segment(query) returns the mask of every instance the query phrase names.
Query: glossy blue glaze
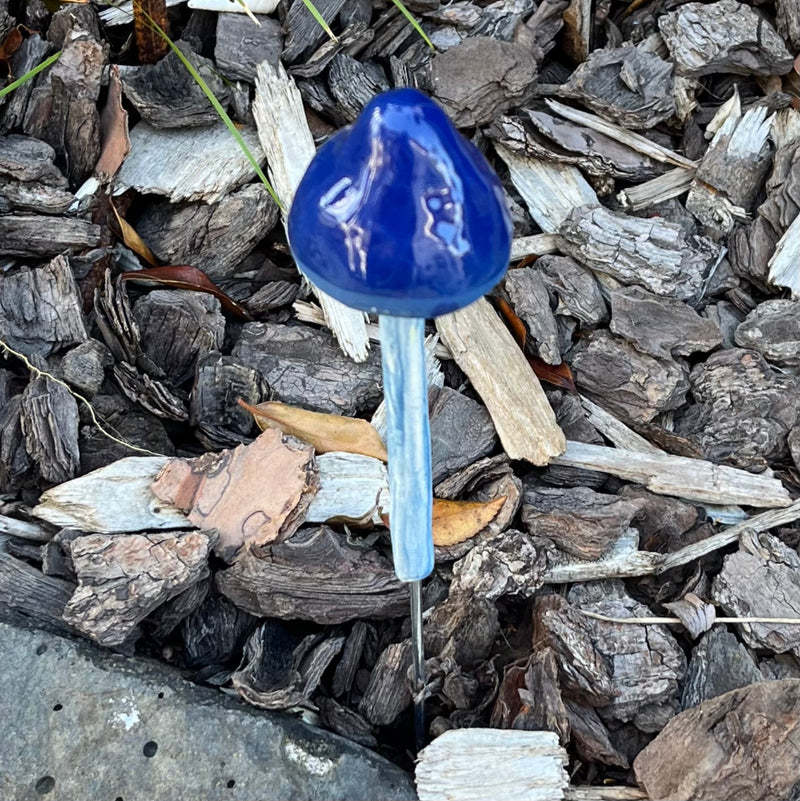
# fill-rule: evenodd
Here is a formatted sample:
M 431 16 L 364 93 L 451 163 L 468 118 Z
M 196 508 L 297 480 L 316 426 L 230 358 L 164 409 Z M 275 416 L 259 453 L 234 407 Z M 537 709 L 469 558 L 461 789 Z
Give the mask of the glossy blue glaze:
M 400 89 L 380 94 L 370 102 L 353 125 L 338 133 L 322 146 L 309 166 L 294 197 L 288 223 L 290 245 L 300 269 L 322 290 L 352 307 L 382 314 L 430 318 L 464 307 L 490 290 L 503 277 L 509 261 L 512 227 L 499 180 L 478 149 L 461 136 L 438 105 L 414 89 Z

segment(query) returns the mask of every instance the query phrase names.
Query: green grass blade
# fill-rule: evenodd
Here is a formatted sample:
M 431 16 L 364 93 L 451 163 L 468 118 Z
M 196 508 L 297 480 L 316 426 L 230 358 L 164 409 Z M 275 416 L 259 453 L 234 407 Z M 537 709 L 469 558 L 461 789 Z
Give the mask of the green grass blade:
M 304 0 L 302 1 L 313 17 L 329 37 L 334 41 L 338 41 L 338 39 L 311 0 Z
M 420 24 L 412 14 L 408 10 L 401 0 L 391 0 L 401 12 L 420 36 L 430 49 L 434 49 L 432 42 L 422 28 Z
M 202 90 L 215 110 L 226 126 L 247 158 L 257 175 L 281 210 L 284 208 L 274 189 L 233 122 L 221 104 L 195 68 L 178 47 L 151 17 L 145 13 L 144 15 L 153 29 L 166 41 L 171 49 L 182 63 L 195 81 Z
M 48 68 L 58 60 L 61 55 L 62 51 L 58 51 L 46 59 L 41 63 L 4 88 L 0 89 L 0 99 L 9 94 L 33 78 L 42 71 Z

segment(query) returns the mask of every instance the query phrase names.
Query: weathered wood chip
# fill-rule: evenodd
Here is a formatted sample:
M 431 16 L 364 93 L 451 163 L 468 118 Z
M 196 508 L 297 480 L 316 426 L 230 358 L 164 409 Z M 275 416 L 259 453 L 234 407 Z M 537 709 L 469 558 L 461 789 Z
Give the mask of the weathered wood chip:
M 735 336 L 736 343 L 744 348 L 750 348 L 762 354 L 767 360 L 786 367 L 800 367 L 800 301 L 773 299 L 760 303 L 736 329 Z
M 556 299 L 555 314 L 573 317 L 584 325 L 591 326 L 608 321 L 608 309 L 599 284 L 591 271 L 567 256 L 546 255 L 536 260 L 535 267 L 545 284 Z
M 662 732 L 639 754 L 634 763 L 636 778 L 646 789 L 650 798 L 678 801 L 735 801 L 739 799 L 766 801 L 789 798 L 800 777 L 797 754 L 800 749 L 800 679 L 785 679 L 755 683 L 717 697 L 682 713 L 669 722 Z
M 696 77 L 721 72 L 743 75 L 783 75 L 792 67 L 792 57 L 782 39 L 771 25 L 753 9 L 735 0 L 720 0 L 709 4 L 694 2 L 683 5 L 674 11 L 661 15 L 658 19 L 659 29 L 666 43 L 679 74 Z
M 258 616 L 308 620 L 323 624 L 335 624 L 358 618 L 379 619 L 402 616 L 408 609 L 408 587 L 397 579 L 389 561 L 376 551 L 350 545 L 343 536 L 326 527 L 302 529 L 286 542 L 247 552 L 231 567 L 216 574 L 217 585 L 221 592 L 242 609 Z
M 371 673 L 369 683 L 359 704 L 358 710 L 372 725 L 383 726 L 391 725 L 396 719 L 412 703 L 411 685 L 407 675 L 412 663 L 412 653 L 410 639 L 399 643 L 391 644 L 383 651 Z
M 19 256 L 26 258 L 56 256 L 68 250 L 78 250 L 97 246 L 100 242 L 101 228 L 93 223 L 80 219 L 40 214 L 9 214 L 0 216 L 0 255 Z
M 504 285 L 516 313 L 525 324 L 530 337 L 528 341 L 535 352 L 543 361 L 556 366 L 562 361 L 559 343 L 560 337 L 556 319 L 551 309 L 549 293 L 546 284 L 541 275 L 538 266 L 512 270 L 507 274 Z
M 230 562 L 257 545 L 261 546 L 290 537 L 302 522 L 307 508 L 318 484 L 318 476 L 312 447 L 271 428 L 264 432 L 249 445 L 240 445 L 232 450 L 206 454 L 196 459 L 172 460 L 160 471 L 151 488 L 155 496 L 184 512 L 189 522 L 204 530 L 215 530 L 220 534 L 214 546 L 215 553 Z
M 257 65 L 265 60 L 277 67 L 283 47 L 283 36 L 280 22 L 264 14 L 254 14 L 259 24 L 254 26 L 252 19 L 243 14 L 219 13 L 217 19 L 214 58 L 217 67 L 222 75 L 231 80 L 242 80 L 254 84 Z M 252 7 L 252 3 L 248 2 L 248 7 Z
M 742 535 L 739 551 L 724 558 L 722 571 L 715 577 L 712 587 L 712 598 L 731 616 L 782 617 L 800 617 L 800 555 L 771 534 L 753 532 Z M 777 653 L 791 652 L 800 658 L 800 626 L 787 624 L 743 623 L 736 625 L 744 641 L 753 648 L 767 648 Z
M 160 605 L 209 575 L 208 558 L 212 540 L 201 532 L 181 534 L 155 533 L 120 535 L 91 534 L 71 540 L 67 545 L 80 583 L 64 609 L 63 619 L 103 646 L 121 644 L 133 631 L 137 624 Z

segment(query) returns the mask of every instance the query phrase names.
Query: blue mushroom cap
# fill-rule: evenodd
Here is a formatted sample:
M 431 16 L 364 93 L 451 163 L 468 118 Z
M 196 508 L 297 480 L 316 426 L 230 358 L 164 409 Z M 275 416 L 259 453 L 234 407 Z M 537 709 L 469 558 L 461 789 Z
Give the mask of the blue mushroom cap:
M 354 124 L 335 135 L 321 147 L 306 171 L 294 198 L 288 220 L 289 243 L 299 267 L 318 287 L 349 306 L 373 312 L 410 317 L 433 317 L 464 307 L 490 290 L 503 277 L 509 262 L 512 227 L 501 184 L 481 153 L 459 134 L 440 107 L 415 89 L 398 89 L 378 95 L 366 107 Z

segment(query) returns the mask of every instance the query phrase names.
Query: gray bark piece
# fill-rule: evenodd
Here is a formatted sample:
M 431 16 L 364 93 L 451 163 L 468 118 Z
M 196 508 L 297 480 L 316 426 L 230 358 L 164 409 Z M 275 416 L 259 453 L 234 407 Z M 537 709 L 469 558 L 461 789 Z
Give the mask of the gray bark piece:
M 747 532 L 741 537 L 739 551 L 724 558 L 722 570 L 713 581 L 711 597 L 729 616 L 785 617 L 800 618 L 800 555 L 776 537 L 767 533 Z M 745 623 L 736 625 L 743 640 L 753 648 L 765 648 L 778 653 L 792 652 L 796 657 L 800 657 L 800 627 L 788 624 Z
M 605 580 L 576 585 L 569 592 L 567 598 L 572 607 L 568 614 L 559 610 L 546 612 L 543 617 L 547 630 L 556 637 L 556 651 L 562 676 L 570 672 L 573 655 L 577 655 L 573 645 L 585 636 L 595 646 L 596 656 L 608 673 L 587 674 L 589 693 L 596 680 L 608 681 L 607 689 L 602 689 L 594 700 L 602 717 L 624 722 L 633 720 L 643 705 L 662 705 L 676 699 L 679 685 L 686 671 L 686 657 L 666 626 L 617 625 L 583 616 L 580 610 L 617 617 L 651 617 L 651 611 L 628 595 L 621 580 Z
M 0 255 L 20 256 L 28 258 L 40 256 L 45 257 L 55 256 L 69 249 L 80 249 L 93 247 L 99 244 L 101 230 L 99 226 L 80 219 L 33 214 L 0 215 Z
M 609 120 L 625 127 L 636 129 L 651 128 L 674 115 L 676 110 L 673 94 L 672 65 L 653 53 L 629 45 L 618 48 L 595 50 L 573 73 L 568 82 L 559 88 L 560 96 L 572 97 L 580 100 L 591 110 Z
M 220 350 L 224 341 L 225 319 L 221 313 L 219 300 L 213 295 L 185 290 L 155 290 L 137 300 L 133 312 L 141 333 L 141 342 L 146 354 L 168 377 L 174 386 L 179 386 L 194 375 L 198 356 L 212 350 Z
M 461 393 L 446 387 L 437 390 L 429 411 L 432 470 L 434 485 L 456 472 L 489 454 L 497 443 L 497 436 L 490 416 L 485 407 Z
M 33 137 L 13 134 L 0 138 L 0 175 L 21 182 L 39 182 L 46 185 L 63 189 L 67 187 L 67 180 L 53 163 L 56 155 L 54 150 L 49 144 Z
M 0 794 L 23 801 L 42 797 L 33 789 L 36 782 L 50 775 L 55 782 L 53 797 L 63 801 L 84 801 L 88 798 L 158 799 L 165 801 L 252 799 L 275 801 L 290 798 L 325 798 L 334 801 L 395 801 L 416 799 L 411 779 L 402 770 L 372 752 L 289 716 L 254 710 L 217 691 L 191 684 L 174 671 L 149 660 L 130 658 L 124 661 L 75 641 L 0 623 L 0 635 L 5 646 L 0 654 L 0 669 L 15 691 L 0 694 L 0 715 L 16 724 L 0 731 L 0 751 L 5 754 Z M 143 756 L 143 745 L 150 741 L 158 747 L 152 759 Z M 20 738 L 20 730 L 38 735 Z
M 433 92 L 458 127 L 471 127 L 489 122 L 512 107 L 522 104 L 529 98 L 537 70 L 536 64 L 530 52 L 521 46 L 487 37 L 470 37 L 446 52 L 433 58 L 431 65 Z
M 627 216 L 599 206 L 586 205 L 573 209 L 559 228 L 565 252 L 590 269 L 610 276 L 626 285 L 634 284 L 642 286 L 658 295 L 674 297 L 686 301 L 698 300 L 702 292 L 704 279 L 719 257 L 719 248 L 707 238 L 688 234 L 680 225 L 658 218 L 645 219 Z
M 694 309 L 677 299 L 657 296 L 640 287 L 633 286 L 609 292 L 612 312 L 611 331 L 631 342 L 638 350 L 660 358 L 668 358 L 672 356 L 688 356 L 693 353 L 713 350 L 722 344 L 722 335 L 717 325 L 711 320 L 700 316 Z
M 33 465 L 33 462 L 25 447 L 24 435 L 21 426 L 21 395 L 14 395 L 0 406 L 0 491 L 11 492 L 19 488 L 23 484 Z
M 505 287 L 515 311 L 527 327 L 536 354 L 544 361 L 557 366 L 562 361 L 559 343 L 559 333 L 556 320 L 550 306 L 550 299 L 547 287 L 537 267 L 527 267 L 510 271 L 506 276 Z
M 125 641 L 143 619 L 162 604 L 208 576 L 208 557 L 213 542 L 206 534 L 199 532 L 176 534 L 165 532 L 153 532 L 144 534 L 92 534 L 74 539 L 66 543 L 80 584 L 64 609 L 64 620 L 101 645 L 117 645 Z
M 144 120 L 156 128 L 179 128 L 208 125 L 218 121 L 218 115 L 201 88 L 175 53 L 170 51 L 158 63 L 120 70 L 120 76 L 125 97 L 136 109 Z M 210 61 L 194 53 L 186 42 L 179 42 L 178 46 L 185 58 L 189 61 L 223 106 L 227 105 L 229 98 L 229 90 Z
M 757 306 L 737 328 L 735 334 L 736 343 L 740 346 L 758 351 L 768 360 L 782 366 L 793 367 L 800 366 L 800 301 L 774 299 L 765 301 Z
M 569 257 L 550 255 L 545 255 L 536 260 L 535 266 L 549 290 L 553 293 L 557 301 L 555 314 L 571 316 L 589 327 L 608 320 L 608 309 L 599 284 L 592 272 Z
M 254 170 L 249 160 L 223 123 L 196 128 L 170 129 L 157 129 L 142 120 L 130 132 L 131 148 L 116 178 L 117 189 L 132 188 L 143 194 L 157 194 L 167 196 L 172 202 L 187 201 L 201 201 L 212 203 L 222 199 L 226 194 L 254 177 Z M 254 158 L 263 167 L 265 158 L 254 129 L 245 126 L 239 131 Z
M 332 95 L 338 103 L 343 117 L 347 122 L 353 122 L 373 97 L 380 92 L 387 90 L 391 87 L 381 66 L 374 62 L 362 62 L 340 52 L 332 60 L 328 75 L 328 84 Z
M 412 699 L 410 683 L 407 676 L 412 660 L 412 652 L 410 639 L 402 642 L 389 645 L 381 655 L 371 674 L 369 683 L 359 705 L 359 712 L 374 725 L 385 726 L 392 724 L 404 709 L 411 705 Z
M 712 4 L 689 3 L 658 18 L 658 25 L 679 74 L 696 77 L 719 72 L 743 75 L 783 75 L 792 67 L 792 57 L 781 38 L 772 26 L 753 9 L 734 0 L 720 0 Z
M 706 362 L 694 368 L 690 377 L 693 396 L 697 402 L 676 423 L 676 432 L 699 443 L 706 458 L 713 462 L 723 462 L 747 469 L 763 470 L 768 461 L 781 457 L 786 453 L 786 439 L 789 431 L 800 422 L 800 381 L 795 377 L 772 370 L 760 354 L 753 351 L 734 348 L 713 354 Z
M 61 368 L 63 375 L 63 379 L 77 389 L 80 393 L 90 397 L 96 394 L 102 386 L 105 376 L 105 369 L 113 364 L 113 357 L 108 348 L 96 340 L 90 339 L 67 352 L 62 359 Z
M 753 657 L 734 635 L 723 626 L 717 626 L 708 631 L 692 651 L 681 699 L 682 710 L 696 706 L 709 699 L 764 679 Z
M 604 330 L 594 332 L 575 348 L 571 356 L 571 364 L 576 383 L 582 392 L 627 423 L 648 423 L 660 412 L 679 408 L 684 403 L 689 387 L 687 370 L 672 359 L 658 359 L 640 352 L 627 342 Z
M 216 38 L 214 56 L 217 67 L 224 76 L 232 80 L 243 80 L 253 84 L 256 74 L 256 66 L 265 60 L 277 68 L 283 48 L 283 37 L 280 22 L 264 14 L 254 15 L 261 27 L 256 26 L 248 16 L 243 14 L 219 13 L 217 17 Z
M 79 291 L 68 260 L 65 256 L 58 256 L 46 265 L 38 268 L 23 267 L 16 273 L 6 273 L 0 276 L 0 337 L 11 347 L 29 356 L 35 354 L 46 357 L 65 348 L 87 341 L 88 334 L 82 311 L 82 303 Z
M 603 556 L 614 543 L 626 534 L 633 518 L 642 510 L 643 502 L 595 492 L 589 488 L 553 489 L 535 487 L 526 489 L 523 497 L 522 520 L 532 536 L 550 539 L 562 550 L 573 556 L 589 560 L 596 560 Z
M 800 50 L 800 2 L 797 0 L 776 0 L 776 14 L 777 18 L 776 23 L 777 30 L 790 44 L 796 53 Z
M 36 463 L 43 478 L 48 482 L 57 483 L 67 481 L 77 474 L 80 462 L 78 439 L 79 416 L 77 403 L 68 389 L 43 375 L 32 380 L 22 395 L 20 422 L 27 452 Z
M 231 355 L 242 363 L 249 364 L 261 374 L 272 390 L 274 399 L 315 411 L 349 415 L 373 409 L 381 399 L 381 372 L 379 351 L 373 349 L 365 362 L 356 363 L 345 357 L 328 332 L 301 326 L 287 326 L 268 323 L 248 323 L 244 327 Z
M 259 241 L 272 231 L 278 221 L 278 208 L 265 186 L 259 183 L 247 185 L 226 196 L 217 204 L 193 203 L 176 206 L 167 202 L 150 203 L 136 224 L 136 230 L 161 261 L 170 264 L 187 264 L 202 270 L 214 281 L 231 276 Z M 228 14 L 223 16 L 242 16 Z
M 12 75 L 24 75 L 43 61 L 54 49 L 51 44 L 37 33 L 24 38 L 19 48 L 11 57 L 9 62 Z M 29 99 L 36 82 L 32 80 L 25 83 L 12 93 L 0 102 L 0 134 L 5 134 L 20 127 L 23 121 Z
M 74 201 L 74 197 L 70 192 L 38 182 L 18 182 L 0 178 L 0 212 L 4 213 L 13 210 L 36 213 L 49 214 L 62 214 L 66 212 Z
M 302 59 L 310 54 L 312 49 L 316 47 L 326 36 L 325 32 L 301 0 L 293 0 L 286 17 L 284 25 L 287 35 L 281 60 L 286 64 L 290 64 Z M 326 23 L 331 24 L 339 12 L 345 4 L 345 0 L 318 0 L 313 4 Z

